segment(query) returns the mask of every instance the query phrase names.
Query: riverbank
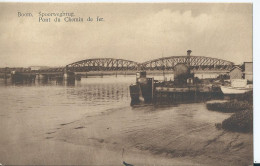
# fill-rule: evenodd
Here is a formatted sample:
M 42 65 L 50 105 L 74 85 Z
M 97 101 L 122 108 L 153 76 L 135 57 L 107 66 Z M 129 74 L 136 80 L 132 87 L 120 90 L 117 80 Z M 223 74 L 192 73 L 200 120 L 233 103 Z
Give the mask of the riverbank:
M 223 129 L 231 131 L 240 132 L 246 132 L 253 133 L 253 92 L 249 92 L 242 95 L 238 96 L 234 99 L 228 100 L 230 101 L 223 102 L 207 103 L 206 105 L 209 110 L 221 112 L 226 113 L 234 113 L 233 115 L 226 119 L 221 123 L 217 123 L 216 126 L 219 129 L 223 128 Z
M 253 134 L 231 132 L 215 129 L 215 123 L 219 123 L 230 116 L 230 114 L 211 111 L 207 110 L 205 104 L 201 103 L 174 106 L 156 106 L 146 105 L 134 107 L 120 107 L 102 111 L 100 114 L 86 114 L 72 121 L 68 120 L 59 124 L 54 125 L 46 125 L 46 123 L 40 123 L 32 130 L 28 130 L 28 124 L 24 126 L 20 125 L 19 130 L 14 131 L 16 136 L 12 135 L 11 131 L 11 127 L 7 136 L 1 138 L 1 163 L 7 165 L 114 165 L 123 165 L 122 161 L 135 165 L 223 165 L 248 165 L 252 163 L 253 151 Z M 47 116 L 55 116 L 52 112 Z M 45 129 L 40 129 L 42 124 Z M 21 134 L 17 137 L 17 133 Z
M 84 156 L 90 160 L 86 160 L 88 164 L 99 165 L 122 165 L 122 161 L 135 165 L 153 164 L 160 165 L 173 165 L 173 163 L 178 165 L 248 165 L 252 163 L 253 149 L 252 134 L 234 133 L 216 129 L 214 124 L 222 121 L 231 115 L 215 112 L 211 112 L 206 110 L 204 105 L 196 104 L 189 104 L 178 107 L 171 107 L 157 108 L 153 106 L 138 107 L 130 109 L 127 107 L 103 112 L 100 116 L 87 116 L 77 121 L 60 125 L 60 127 L 46 133 L 46 139 L 58 142 L 66 143 L 72 145 L 85 147 L 86 150 L 91 148 L 98 149 L 102 153 L 95 153 L 95 156 Z M 86 164 L 79 160 L 78 162 L 68 164 Z M 103 154 L 111 150 L 110 154 Z

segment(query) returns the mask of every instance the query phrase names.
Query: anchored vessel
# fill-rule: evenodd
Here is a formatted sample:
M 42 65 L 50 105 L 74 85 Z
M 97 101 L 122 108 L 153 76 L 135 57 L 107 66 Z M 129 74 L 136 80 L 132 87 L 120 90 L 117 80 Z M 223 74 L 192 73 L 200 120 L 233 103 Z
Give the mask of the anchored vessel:
M 180 63 L 174 66 L 174 80 L 167 81 L 165 78 L 163 81 L 154 80 L 154 78 L 150 78 L 146 76 L 146 71 L 141 71 L 137 72 L 136 77 L 136 83 L 131 85 L 130 86 L 130 93 L 132 102 L 139 102 L 143 101 L 145 102 L 162 100 L 184 101 L 197 99 L 203 97 L 216 97 L 223 96 L 219 86 L 213 85 L 204 80 L 200 80 L 194 77 L 194 73 L 191 73 L 190 68 L 189 57 L 192 50 L 187 50 L 188 54 L 185 63 Z
M 137 76 L 135 84 L 130 85 L 130 93 L 132 102 L 136 103 L 144 101 L 145 102 L 158 101 L 162 100 L 185 101 L 193 100 L 205 97 L 218 97 L 223 96 L 219 86 L 211 85 L 194 78 L 194 75 L 189 73 L 183 74 L 178 75 L 174 77 L 174 81 L 162 81 L 154 80 L 154 78 L 150 78 L 146 77 L 146 71 L 137 72 Z M 184 67 L 186 66 L 181 66 Z
M 230 95 L 235 94 L 243 94 L 245 93 L 253 90 L 253 85 L 251 84 L 247 84 L 247 80 L 245 79 L 233 79 L 232 81 L 231 79 L 231 84 L 227 86 L 221 86 L 221 90 L 223 93 L 224 94 Z

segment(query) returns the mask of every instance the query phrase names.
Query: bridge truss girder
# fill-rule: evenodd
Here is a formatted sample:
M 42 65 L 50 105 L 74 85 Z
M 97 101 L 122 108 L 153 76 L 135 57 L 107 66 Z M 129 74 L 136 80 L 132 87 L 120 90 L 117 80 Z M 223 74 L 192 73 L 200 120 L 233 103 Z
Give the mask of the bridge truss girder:
M 66 68 L 69 71 L 79 72 L 98 71 L 128 71 L 137 70 L 137 69 L 139 65 L 137 62 L 121 59 L 105 58 L 101 58 L 99 59 L 88 59 L 80 61 L 67 65 Z
M 234 63 L 225 60 L 214 58 L 199 56 L 189 56 L 191 57 L 183 56 L 171 56 L 173 57 L 169 57 L 161 58 L 145 62 L 141 64 L 142 71 L 143 70 L 174 70 L 174 66 L 180 63 L 184 63 L 190 66 L 191 70 L 229 70 L 233 67 Z

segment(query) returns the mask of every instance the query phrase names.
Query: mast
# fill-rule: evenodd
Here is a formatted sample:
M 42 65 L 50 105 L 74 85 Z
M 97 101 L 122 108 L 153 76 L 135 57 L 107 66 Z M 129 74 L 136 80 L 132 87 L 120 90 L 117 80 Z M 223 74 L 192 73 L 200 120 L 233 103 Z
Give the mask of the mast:
M 190 58 L 192 50 L 191 52 L 191 50 L 187 50 L 186 64 L 187 64 L 189 72 L 190 74 Z
M 162 51 L 162 55 L 163 67 L 162 65 L 163 69 L 163 76 L 165 82 L 165 74 L 164 69 L 165 71 L 165 65 L 163 59 L 163 53 Z

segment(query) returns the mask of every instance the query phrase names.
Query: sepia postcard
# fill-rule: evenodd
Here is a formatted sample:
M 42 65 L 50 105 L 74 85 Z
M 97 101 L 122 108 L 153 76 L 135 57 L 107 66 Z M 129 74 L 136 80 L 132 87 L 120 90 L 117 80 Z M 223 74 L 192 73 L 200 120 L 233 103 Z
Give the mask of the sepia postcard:
M 0 165 L 70 165 L 115 166 L 160 166 L 191 165 L 242 166 L 254 164 L 253 129 L 253 3 L 176 3 L 170 2 L 158 3 L 64 3 L 0 2 Z

